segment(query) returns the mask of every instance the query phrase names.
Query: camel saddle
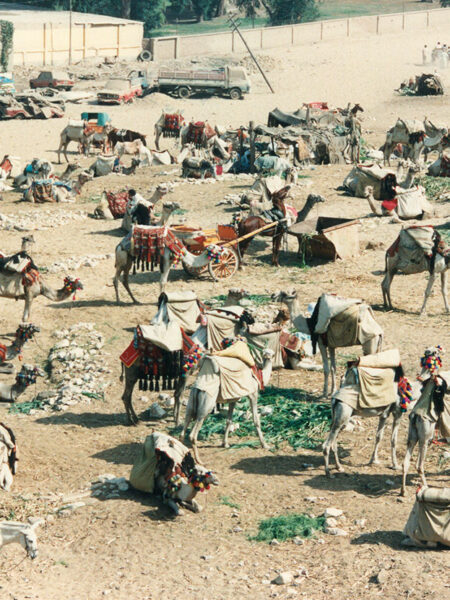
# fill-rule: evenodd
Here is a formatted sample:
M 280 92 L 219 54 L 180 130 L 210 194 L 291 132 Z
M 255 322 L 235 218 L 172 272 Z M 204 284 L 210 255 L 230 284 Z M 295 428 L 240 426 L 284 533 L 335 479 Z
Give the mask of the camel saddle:
M 11 256 L 4 256 L 0 253 L 0 272 L 6 272 L 25 273 L 31 268 L 37 269 L 32 260 L 27 254 L 23 252 L 19 252 Z
M 135 269 L 141 267 L 142 271 L 154 269 L 155 264 L 158 264 L 163 254 L 166 247 L 170 250 L 171 254 L 176 260 L 181 258 L 187 252 L 182 242 L 177 239 L 171 230 L 166 227 L 138 226 L 134 225 L 131 237 L 131 252 L 134 258 L 135 264 Z
M 164 114 L 164 124 L 162 129 L 163 137 L 179 137 L 181 127 L 184 122 L 184 118 L 179 114 Z
M 187 134 L 187 143 L 193 143 L 196 147 L 201 147 L 203 139 L 203 135 L 208 140 L 215 135 L 215 131 L 210 125 L 205 122 L 198 121 L 200 122 L 190 123 Z
M 121 191 L 116 193 L 110 192 L 106 192 L 106 196 L 109 208 L 112 215 L 115 219 L 123 217 L 125 215 L 128 202 L 128 191 Z

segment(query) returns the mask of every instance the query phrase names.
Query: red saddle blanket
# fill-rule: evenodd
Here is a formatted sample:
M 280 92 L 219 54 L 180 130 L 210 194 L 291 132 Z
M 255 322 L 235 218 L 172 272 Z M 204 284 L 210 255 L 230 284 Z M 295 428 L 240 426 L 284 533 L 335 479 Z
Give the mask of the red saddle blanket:
M 190 123 L 187 135 L 187 142 L 195 144 L 197 146 L 201 146 L 203 142 L 204 136 L 208 140 L 215 135 L 214 129 L 208 124 L 204 122 L 198 122 L 194 123 Z
M 166 247 L 170 250 L 172 261 L 177 262 L 186 253 L 186 249 L 182 242 L 176 238 L 173 232 L 165 227 L 154 227 L 150 228 L 146 227 L 136 226 L 133 228 L 132 241 L 132 253 L 135 259 L 136 268 L 140 267 L 144 270 L 151 268 L 152 271 L 155 264 L 159 263 L 161 257 Z
M 180 132 L 181 127 L 184 123 L 184 118 L 179 114 L 166 114 L 164 118 L 163 137 L 178 137 Z
M 109 208 L 111 213 L 115 219 L 122 218 L 125 214 L 128 201 L 128 191 L 121 191 L 116 193 L 110 192 L 106 192 L 106 196 Z

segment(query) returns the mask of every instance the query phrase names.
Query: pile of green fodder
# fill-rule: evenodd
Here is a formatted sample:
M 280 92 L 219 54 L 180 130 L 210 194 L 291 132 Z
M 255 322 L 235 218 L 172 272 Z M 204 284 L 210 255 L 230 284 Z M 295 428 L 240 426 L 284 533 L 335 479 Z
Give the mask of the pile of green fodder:
M 267 294 L 251 294 L 245 298 L 252 302 L 256 306 L 261 306 L 271 302 L 271 297 Z M 206 304 L 214 302 L 215 303 L 219 303 L 219 302 L 223 305 L 227 298 L 227 295 L 222 294 L 217 296 L 212 297 L 209 301 L 205 301 Z
M 249 538 L 251 540 L 265 542 L 269 543 L 273 540 L 284 541 L 296 537 L 309 538 L 313 537 L 316 532 L 324 530 L 325 521 L 325 517 L 312 517 L 306 514 L 300 513 L 301 514 L 293 513 L 292 514 L 282 515 L 265 519 L 259 522 L 258 531 L 256 535 Z
M 325 433 L 330 429 L 331 419 L 331 408 L 328 402 L 315 402 L 307 399 L 307 393 L 302 390 L 289 388 L 268 387 L 260 396 L 258 403 L 259 407 L 271 407 L 271 412 L 263 410 L 260 418 L 262 430 L 267 443 L 277 448 L 283 443 L 287 442 L 294 450 L 299 448 L 314 449 L 323 439 Z M 239 403 L 234 412 L 233 419 L 239 426 L 231 435 L 243 438 L 257 435 L 252 419 L 249 403 L 246 399 Z M 209 439 L 213 434 L 224 434 L 226 418 L 221 414 L 214 414 L 207 418 L 200 432 L 199 439 Z M 257 445 L 256 441 L 237 445 Z
M 443 177 L 439 177 L 429 176 L 425 175 L 418 180 L 418 183 L 424 187 L 426 194 L 427 198 L 431 201 L 439 199 L 440 196 L 447 193 L 450 193 L 450 182 L 449 178 Z

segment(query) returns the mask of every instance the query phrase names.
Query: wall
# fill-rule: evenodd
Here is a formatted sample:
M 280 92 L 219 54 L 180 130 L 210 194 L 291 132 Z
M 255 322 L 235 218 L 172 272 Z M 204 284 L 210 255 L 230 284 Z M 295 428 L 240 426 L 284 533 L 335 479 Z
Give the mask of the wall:
M 336 20 L 318 21 L 312 23 L 244 30 L 243 34 L 251 50 L 266 49 L 285 46 L 309 44 L 323 40 L 341 39 L 345 37 L 359 37 L 369 35 L 380 35 L 405 31 L 420 31 L 426 28 L 448 23 L 450 28 L 450 9 L 437 9 L 429 11 L 408 12 L 397 14 L 377 15 Z M 230 32 L 172 37 L 150 38 L 148 46 L 155 60 L 160 60 L 204 55 L 243 52 L 244 46 L 238 35 Z
M 115 56 L 123 58 L 135 59 L 142 50 L 143 25 L 135 22 L 127 24 L 78 24 L 72 26 L 72 61 L 77 61 L 87 57 L 104 56 Z M 42 23 L 37 25 L 21 23 L 15 26 L 13 62 L 14 65 L 56 65 L 67 64 L 69 60 L 70 30 L 68 26 L 54 23 Z

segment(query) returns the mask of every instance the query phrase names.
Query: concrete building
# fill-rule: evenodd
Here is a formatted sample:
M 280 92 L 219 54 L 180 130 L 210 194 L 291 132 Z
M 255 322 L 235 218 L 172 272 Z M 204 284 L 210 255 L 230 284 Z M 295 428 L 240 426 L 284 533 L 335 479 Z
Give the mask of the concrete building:
M 0 19 L 14 23 L 14 47 L 11 65 L 60 65 L 90 57 L 101 56 L 126 58 L 135 59 L 142 50 L 143 23 L 139 22 L 101 15 L 64 11 L 50 11 L 13 3 L 0 2 Z

